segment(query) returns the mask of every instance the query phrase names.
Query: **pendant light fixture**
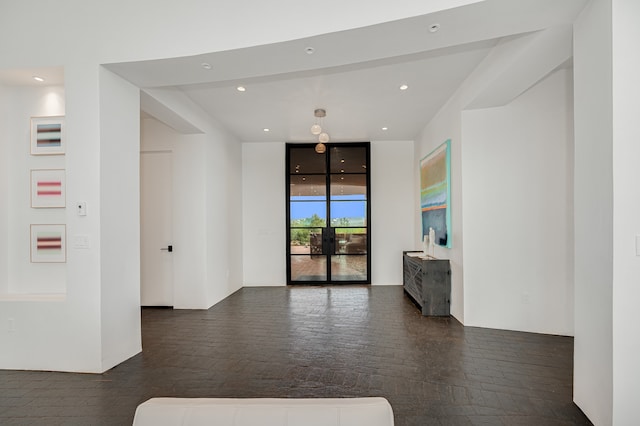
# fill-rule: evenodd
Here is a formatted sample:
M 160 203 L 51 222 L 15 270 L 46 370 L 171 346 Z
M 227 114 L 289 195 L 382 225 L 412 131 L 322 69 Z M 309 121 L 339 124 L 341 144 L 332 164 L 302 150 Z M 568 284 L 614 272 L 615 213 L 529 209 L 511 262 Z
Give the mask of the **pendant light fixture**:
M 314 136 L 318 136 L 318 143 L 315 147 L 315 151 L 321 154 L 326 151 L 326 147 L 324 143 L 328 142 L 330 139 L 329 135 L 323 131 L 321 124 L 322 119 L 326 116 L 326 109 L 317 109 L 313 111 L 316 118 L 315 124 L 311 126 L 311 132 Z

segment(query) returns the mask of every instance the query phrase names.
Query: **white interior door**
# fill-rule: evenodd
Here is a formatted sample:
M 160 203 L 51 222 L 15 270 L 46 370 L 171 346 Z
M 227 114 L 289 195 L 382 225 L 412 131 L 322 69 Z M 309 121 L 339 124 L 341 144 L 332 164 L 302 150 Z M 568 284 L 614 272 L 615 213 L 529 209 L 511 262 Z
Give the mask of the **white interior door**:
M 172 153 L 165 151 L 160 152 L 141 152 L 140 177 L 141 223 L 141 306 L 173 306 L 173 277 L 172 242 Z

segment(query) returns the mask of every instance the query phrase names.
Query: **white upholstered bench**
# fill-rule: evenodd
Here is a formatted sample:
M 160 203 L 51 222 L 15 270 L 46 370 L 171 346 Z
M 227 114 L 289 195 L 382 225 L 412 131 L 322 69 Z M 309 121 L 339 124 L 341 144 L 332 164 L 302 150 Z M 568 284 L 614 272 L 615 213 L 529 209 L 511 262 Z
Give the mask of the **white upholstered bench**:
M 153 398 L 139 405 L 136 411 L 133 426 L 162 426 L 166 425 L 203 426 L 352 426 L 394 426 L 394 420 L 391 406 L 385 398 L 370 397 L 368 398 L 333 398 L 301 399 L 259 398 L 245 399 L 223 398 Z

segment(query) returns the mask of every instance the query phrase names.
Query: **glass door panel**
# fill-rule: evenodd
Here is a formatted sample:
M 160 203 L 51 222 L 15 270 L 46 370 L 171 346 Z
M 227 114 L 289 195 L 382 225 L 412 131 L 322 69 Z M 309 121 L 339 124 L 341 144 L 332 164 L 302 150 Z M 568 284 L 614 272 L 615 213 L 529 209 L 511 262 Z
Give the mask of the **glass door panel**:
M 335 248 L 333 254 L 363 254 L 367 253 L 367 232 L 366 228 L 335 228 Z
M 290 253 L 293 255 L 303 255 L 322 254 L 322 228 L 290 228 Z
M 330 189 L 331 200 L 350 199 L 366 199 L 366 193 L 367 189 L 366 176 L 365 174 L 332 174 L 330 177 L 331 182 Z
M 367 280 L 367 266 L 368 260 L 366 255 L 336 255 L 331 257 L 331 281 L 362 281 Z
M 289 174 L 293 175 L 298 174 L 326 174 L 326 156 L 321 154 L 313 155 L 316 154 L 313 146 L 306 145 L 308 146 L 293 147 L 289 147 L 288 153 L 289 155 Z
M 331 150 L 330 167 L 330 174 L 345 173 L 366 173 L 368 160 L 368 151 L 367 147 L 356 147 L 344 145 L 340 146 L 335 145 Z
M 331 201 L 331 217 L 330 224 L 334 227 L 342 227 L 349 226 L 362 227 L 367 225 L 366 215 L 367 208 L 366 201 Z
M 368 227 L 369 208 L 368 203 L 368 157 L 366 147 L 336 147 L 332 152 L 330 160 L 330 186 L 329 190 L 330 202 L 330 214 L 329 223 L 335 230 L 335 249 L 332 254 L 331 261 L 331 273 L 330 280 L 339 282 L 367 280 L 370 269 L 368 254 L 369 250 Z
M 290 219 L 291 227 L 311 227 L 326 226 L 326 201 L 290 201 Z
M 326 256 L 291 256 L 291 267 L 290 271 L 291 275 L 291 282 L 327 282 L 327 261 Z

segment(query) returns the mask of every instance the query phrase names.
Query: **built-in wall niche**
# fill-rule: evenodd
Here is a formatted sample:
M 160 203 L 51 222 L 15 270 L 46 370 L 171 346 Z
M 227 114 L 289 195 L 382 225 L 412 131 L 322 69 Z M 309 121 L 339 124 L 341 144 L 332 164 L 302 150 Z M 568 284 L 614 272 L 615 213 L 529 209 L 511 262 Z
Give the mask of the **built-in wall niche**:
M 64 71 L 61 67 L 16 70 L 0 70 L 0 168 L 2 175 L 0 188 L 0 299 L 16 300 L 43 299 L 49 300 L 64 297 L 67 277 L 66 260 L 67 203 L 66 196 L 67 188 L 66 137 Z

